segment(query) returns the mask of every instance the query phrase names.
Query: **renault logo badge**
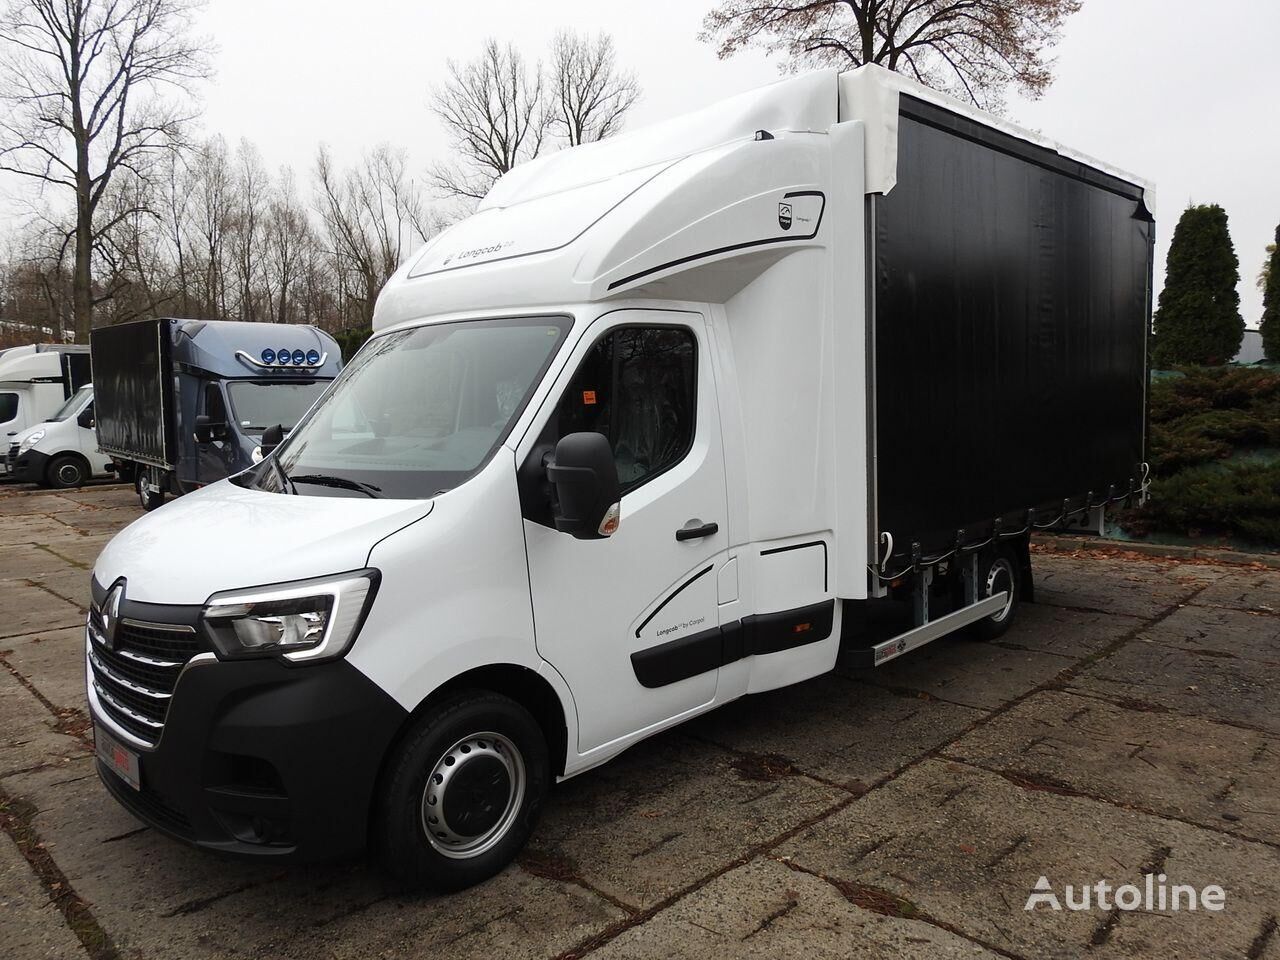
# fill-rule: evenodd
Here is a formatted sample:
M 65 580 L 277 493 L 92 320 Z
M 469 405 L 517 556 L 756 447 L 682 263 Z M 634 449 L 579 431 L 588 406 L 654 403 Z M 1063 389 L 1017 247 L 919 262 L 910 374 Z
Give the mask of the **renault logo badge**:
M 125 584 L 123 580 L 117 583 L 109 592 L 102 607 L 102 633 L 105 644 L 108 649 L 114 650 L 118 633 L 120 616 L 120 609 L 124 594 Z

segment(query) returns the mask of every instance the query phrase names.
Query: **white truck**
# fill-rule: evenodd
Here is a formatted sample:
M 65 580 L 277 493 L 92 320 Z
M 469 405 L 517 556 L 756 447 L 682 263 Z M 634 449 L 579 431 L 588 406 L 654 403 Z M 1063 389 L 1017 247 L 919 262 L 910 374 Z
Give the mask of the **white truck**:
M 29 482 L 60 489 L 79 487 L 90 479 L 110 477 L 115 472 L 110 457 L 101 451 L 95 429 L 94 394 L 92 383 L 81 387 L 47 420 L 17 433 L 12 439 L 7 459 L 7 469 L 12 479 L 18 482 Z
M 1031 593 L 1029 530 L 1141 492 L 1152 229 L 1150 190 L 1143 182 L 880 69 L 794 77 L 685 117 L 529 162 L 500 179 L 476 212 L 410 257 L 379 295 L 372 337 L 289 436 L 258 464 L 143 518 L 118 535 L 95 562 L 85 651 L 101 778 L 115 797 L 147 822 L 194 845 L 272 861 L 331 858 L 373 846 L 395 876 L 439 889 L 457 889 L 499 871 L 526 842 L 552 782 L 587 771 L 644 738 L 732 700 L 830 672 L 840 656 L 875 666 L 963 627 L 987 638 L 1002 632 Z
M 34 344 L 0 350 L 0 437 L 4 444 L 0 465 L 0 477 L 9 476 L 9 461 L 16 452 L 16 439 L 19 433 L 46 420 L 60 409 L 78 388 L 90 380 L 89 347 L 81 345 L 51 344 Z

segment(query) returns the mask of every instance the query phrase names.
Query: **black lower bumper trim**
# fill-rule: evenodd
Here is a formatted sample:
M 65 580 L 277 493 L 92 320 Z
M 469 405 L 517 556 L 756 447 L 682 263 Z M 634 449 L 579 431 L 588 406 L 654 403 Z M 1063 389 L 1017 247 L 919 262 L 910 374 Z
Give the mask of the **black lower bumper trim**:
M 164 728 L 155 749 L 139 751 L 141 789 L 137 791 L 100 763 L 97 772 L 113 796 L 135 816 L 168 835 L 203 848 L 240 856 L 302 862 L 330 860 L 358 854 L 365 846 L 370 805 L 384 755 L 408 713 L 385 692 L 346 661 L 293 667 L 274 660 L 205 663 L 184 672 L 175 689 Z

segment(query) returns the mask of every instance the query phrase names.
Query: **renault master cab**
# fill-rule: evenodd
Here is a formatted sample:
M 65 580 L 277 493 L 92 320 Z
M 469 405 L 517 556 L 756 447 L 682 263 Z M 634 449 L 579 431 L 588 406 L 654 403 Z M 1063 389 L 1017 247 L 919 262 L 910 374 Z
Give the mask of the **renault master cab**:
M 120 802 L 155 827 L 199 847 L 270 861 L 325 859 L 371 848 L 398 878 L 453 890 L 498 872 L 527 840 L 554 781 L 584 773 L 643 739 L 723 703 L 830 672 L 839 653 L 878 666 L 959 629 L 994 638 L 1032 595 L 1029 531 L 1143 492 L 1143 407 L 1152 223 L 1147 184 L 875 67 L 794 77 L 687 117 L 527 163 L 501 179 L 476 212 L 409 258 L 378 296 L 374 335 L 285 439 L 246 471 L 193 493 L 124 529 L 96 560 L 86 638 L 88 689 L 102 781 Z

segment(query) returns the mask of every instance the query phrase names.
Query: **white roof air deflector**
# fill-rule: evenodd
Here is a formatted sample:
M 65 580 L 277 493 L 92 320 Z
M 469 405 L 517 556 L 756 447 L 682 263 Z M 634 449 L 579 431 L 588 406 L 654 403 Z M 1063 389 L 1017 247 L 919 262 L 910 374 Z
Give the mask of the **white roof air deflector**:
M 663 164 L 637 170 L 605 180 L 517 203 L 509 207 L 488 207 L 451 227 L 426 246 L 407 276 L 414 278 L 455 269 L 556 250 L 572 242 L 602 217 L 669 165 Z
M 789 78 L 730 98 L 700 110 L 590 144 L 551 154 L 521 165 L 504 175 L 481 202 L 479 211 L 501 207 L 614 177 L 627 172 L 668 162 L 739 139 L 753 139 L 757 130 L 808 132 L 825 132 L 837 119 L 836 70 L 829 69 Z

